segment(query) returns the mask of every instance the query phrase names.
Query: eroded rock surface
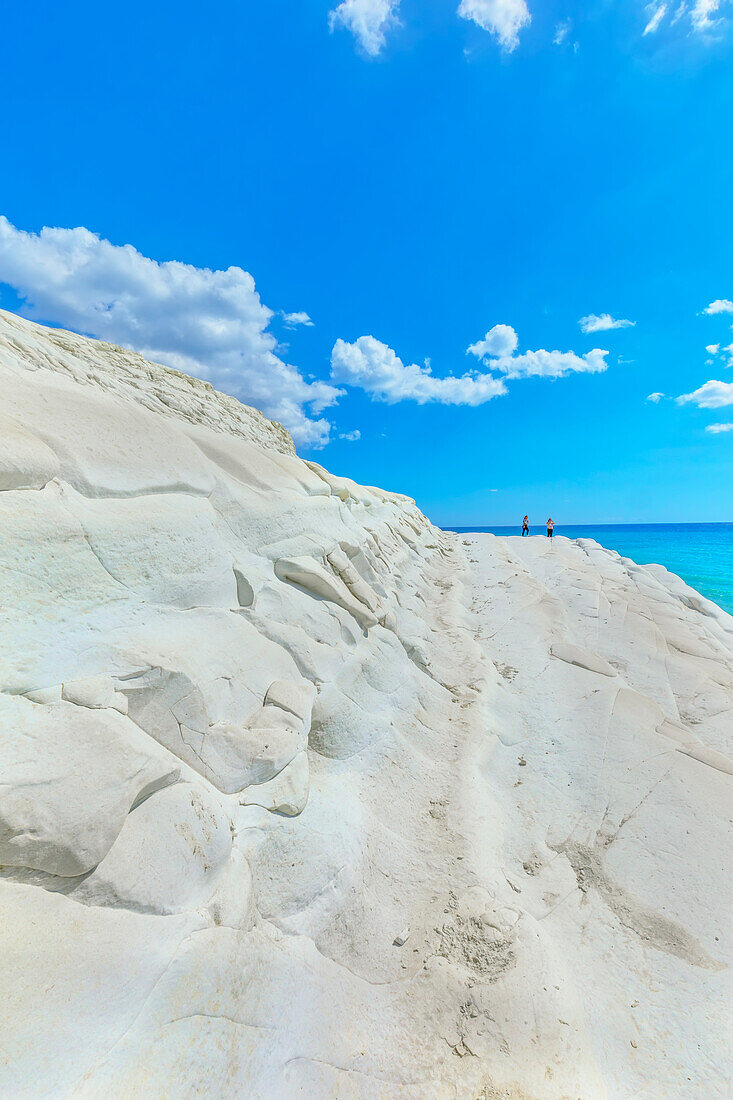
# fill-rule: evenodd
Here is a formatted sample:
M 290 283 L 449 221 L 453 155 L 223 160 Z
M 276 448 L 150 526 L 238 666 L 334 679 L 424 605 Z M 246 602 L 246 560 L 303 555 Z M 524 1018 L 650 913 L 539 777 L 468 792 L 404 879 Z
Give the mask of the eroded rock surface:
M 640 567 L 587 541 L 466 539 L 436 531 L 408 498 L 363 486 L 297 458 L 285 430 L 209 387 L 119 348 L 40 327 L 0 311 L 0 548 L 0 1095 L 5 1098 L 290 1097 L 428 1100 L 725 1097 L 730 895 L 724 832 L 730 805 L 733 710 L 733 621 L 660 567 Z

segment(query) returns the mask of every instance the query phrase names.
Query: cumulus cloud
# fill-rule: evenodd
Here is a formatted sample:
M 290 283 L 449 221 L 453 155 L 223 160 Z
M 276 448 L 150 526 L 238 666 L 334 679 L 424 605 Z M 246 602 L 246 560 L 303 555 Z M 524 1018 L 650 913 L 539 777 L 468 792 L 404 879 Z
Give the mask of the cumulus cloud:
M 300 325 L 309 327 L 313 327 L 313 321 L 305 311 L 287 313 L 283 312 L 282 315 L 284 323 L 288 328 L 294 328 Z
M 733 313 L 733 301 L 726 299 L 719 299 L 711 302 L 703 311 L 706 315 L 714 315 L 722 313 Z
M 519 31 L 532 20 L 525 0 L 461 0 L 458 10 L 459 17 L 475 22 L 478 26 L 492 34 L 499 42 L 502 48 L 508 52 L 514 51 L 519 41 Z
M 648 401 L 657 404 L 660 400 L 666 396 L 663 392 L 658 392 L 658 391 L 649 394 L 646 399 Z
M 644 36 L 654 33 L 658 30 L 660 24 L 667 13 L 668 9 L 667 3 L 660 3 L 649 5 L 646 10 L 652 12 L 643 32 Z
M 328 440 L 330 425 L 326 419 L 313 417 L 336 402 L 340 392 L 327 382 L 307 382 L 296 368 L 276 355 L 277 341 L 267 328 L 274 313 L 262 303 L 252 276 L 238 266 L 216 272 L 175 261 L 159 262 L 146 257 L 130 245 L 116 246 L 85 229 L 45 228 L 37 234 L 20 231 L 0 215 L 0 281 L 12 286 L 23 301 L 23 314 L 33 319 L 53 323 L 134 349 L 146 357 L 210 381 L 215 386 L 263 410 L 269 416 L 282 422 L 300 445 L 323 446 Z
M 706 350 L 710 356 L 722 358 L 724 367 L 733 367 L 733 343 L 726 345 L 717 344 L 711 344 L 706 346 Z M 714 360 L 711 358 L 706 361 L 708 365 L 712 364 Z
M 490 375 L 475 372 L 456 377 L 439 378 L 434 376 L 429 365 L 404 364 L 392 349 L 372 336 L 361 336 L 352 344 L 338 338 L 333 349 L 331 359 L 331 380 L 361 388 L 377 399 L 391 404 L 403 400 L 414 400 L 419 404 L 435 401 L 442 404 L 477 406 L 507 391 L 503 381 Z
M 511 355 L 516 349 L 518 345 L 518 335 L 510 325 L 498 324 L 489 331 L 481 341 L 469 346 L 467 352 L 479 358 L 494 356 Z
M 573 372 L 600 372 L 608 369 L 604 358 L 610 353 L 601 349 L 595 349 L 581 357 L 572 352 L 548 351 L 542 349 L 526 352 L 519 355 L 514 354 L 518 346 L 518 335 L 511 326 L 500 324 L 493 327 L 481 341 L 469 346 L 467 352 L 481 359 L 486 367 L 508 378 L 539 377 L 557 378 Z
M 596 348 L 580 357 L 573 352 L 548 351 L 541 349 L 512 356 L 504 356 L 486 361 L 488 366 L 510 379 L 534 377 L 559 378 L 572 373 L 603 373 L 607 368 L 605 357 L 610 353 L 606 350 Z
M 471 346 L 467 351 L 482 359 L 486 372 L 471 371 L 459 376 L 435 377 L 429 365 L 405 364 L 390 347 L 370 336 L 362 336 L 352 343 L 339 339 L 334 346 L 331 359 L 332 381 L 362 388 L 376 399 L 391 403 L 411 398 L 419 403 L 436 402 L 448 405 L 476 406 L 507 392 L 505 380 L 533 377 L 558 378 L 575 372 L 596 373 L 607 370 L 605 358 L 609 353 L 601 349 L 594 349 L 582 356 L 569 352 L 538 350 L 514 354 L 517 344 L 516 334 L 510 326 L 498 325 L 487 333 L 483 340 Z
M 361 437 L 360 430 L 356 429 L 351 431 L 339 434 L 339 439 L 347 441 L 358 441 Z
M 329 15 L 329 23 L 331 30 L 341 26 L 352 32 L 364 52 L 373 57 L 379 54 L 386 42 L 386 33 L 390 28 L 398 23 L 397 14 L 400 0 L 343 0 Z
M 733 431 L 733 422 L 726 423 L 715 423 L 707 426 L 705 430 L 710 433 L 717 434 Z
M 678 404 L 692 403 L 701 408 L 715 408 L 733 405 L 733 382 L 729 383 L 717 380 L 709 380 L 696 390 L 688 394 L 681 395 L 677 399 Z
M 583 333 L 590 333 L 636 326 L 636 322 L 626 319 L 614 319 L 610 314 L 606 313 L 600 315 L 590 314 L 581 318 L 578 323 Z

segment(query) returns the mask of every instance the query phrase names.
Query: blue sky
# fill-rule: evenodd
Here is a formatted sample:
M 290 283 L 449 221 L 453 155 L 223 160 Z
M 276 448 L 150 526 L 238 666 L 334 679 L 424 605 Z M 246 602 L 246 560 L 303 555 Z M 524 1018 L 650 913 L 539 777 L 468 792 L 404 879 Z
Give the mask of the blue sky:
M 355 479 L 409 493 L 439 524 L 491 524 L 553 514 L 559 523 L 733 520 L 733 430 L 733 339 L 733 4 L 730 0 L 549 2 L 545 0 L 460 0 L 312 0 L 209 5 L 128 3 L 121 9 L 89 4 L 10 6 L 4 12 L 4 134 L 0 167 L 0 306 L 128 345 L 201 375 L 288 423 L 303 454 Z M 607 316 L 634 324 L 598 329 L 582 318 Z

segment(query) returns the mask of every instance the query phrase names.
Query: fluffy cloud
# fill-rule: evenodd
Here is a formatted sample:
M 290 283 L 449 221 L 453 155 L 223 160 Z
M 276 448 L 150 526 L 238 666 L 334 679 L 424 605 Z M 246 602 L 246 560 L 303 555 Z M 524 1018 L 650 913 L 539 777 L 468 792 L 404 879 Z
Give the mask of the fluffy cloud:
M 313 327 L 313 321 L 305 311 L 290 313 L 282 313 L 284 324 L 289 328 L 294 328 L 299 325 Z
M 692 403 L 702 408 L 715 408 L 733 405 L 733 382 L 727 383 L 717 380 L 709 380 L 696 390 L 688 394 L 682 395 L 676 399 L 679 404 Z
M 608 368 L 605 359 L 609 351 L 596 348 L 582 356 L 569 352 L 539 350 L 526 352 L 518 355 L 514 354 L 518 345 L 518 336 L 513 327 L 499 324 L 493 327 L 482 340 L 470 346 L 466 351 L 481 359 L 487 368 L 507 378 L 545 377 L 556 378 L 575 372 L 595 373 L 604 371 Z
M 331 355 L 332 380 L 361 388 L 377 399 L 391 404 L 406 399 L 414 400 L 419 404 L 434 402 L 450 405 L 477 406 L 507 391 L 503 381 L 488 374 L 468 373 L 460 377 L 437 378 L 433 375 L 429 366 L 405 365 L 392 349 L 372 336 L 361 336 L 353 343 L 337 340 Z
M 339 434 L 339 439 L 347 441 L 357 441 L 361 439 L 361 435 L 360 430 L 356 429 L 351 431 Z
M 504 356 L 486 361 L 488 366 L 510 379 L 533 377 L 558 378 L 573 373 L 597 373 L 604 372 L 608 365 L 604 358 L 610 353 L 606 350 L 596 348 L 580 357 L 573 352 L 548 351 L 541 349 L 512 356 Z
M 661 399 L 665 397 L 665 393 L 657 391 L 649 394 L 646 399 L 648 401 L 657 404 Z
M 733 313 L 733 301 L 725 299 L 719 299 L 710 303 L 703 311 L 706 315 L 713 315 L 723 313 Z
M 510 325 L 498 324 L 489 331 L 481 341 L 469 346 L 467 352 L 479 358 L 484 358 L 490 356 L 498 356 L 511 355 L 516 349 L 518 345 L 518 337 L 514 329 Z
M 733 421 L 728 423 L 715 423 L 707 426 L 705 430 L 710 433 L 717 434 L 733 431 Z
M 508 378 L 537 377 L 557 378 L 570 373 L 581 372 L 595 373 L 607 370 L 606 357 L 609 351 L 596 348 L 580 357 L 573 352 L 547 351 L 543 349 L 528 351 L 519 355 L 514 354 L 519 343 L 517 334 L 511 326 L 500 324 L 493 327 L 481 341 L 469 346 L 467 352 L 481 359 L 486 367 Z
M 651 16 L 643 32 L 644 36 L 656 32 L 661 22 L 667 13 L 668 7 L 667 3 L 660 3 L 648 6 L 647 11 L 651 10 Z
M 483 29 L 488 31 L 497 39 L 504 50 L 510 52 L 515 49 L 519 41 L 518 35 L 521 28 L 530 22 L 531 16 L 525 0 L 461 0 L 458 11 L 460 17 L 474 22 Z
M 715 357 L 717 356 L 721 358 L 725 367 L 733 367 L 733 343 L 726 345 L 716 344 L 707 345 L 705 350 L 710 356 Z M 712 358 L 706 361 L 710 364 L 714 363 Z
M 267 330 L 273 314 L 261 301 L 252 276 L 238 266 L 216 272 L 175 261 L 158 262 L 142 255 L 132 245 L 116 246 L 84 228 L 67 229 L 45 228 L 38 234 L 19 231 L 0 215 L 0 281 L 11 285 L 24 301 L 23 313 L 34 319 L 53 323 L 135 349 L 146 357 L 211 381 L 215 386 L 259 408 L 283 423 L 300 445 L 320 446 L 328 442 L 329 421 L 312 417 L 335 402 L 340 392 L 327 382 L 307 382 L 295 367 L 278 358 L 276 338 Z
M 400 0 L 343 0 L 329 15 L 329 22 L 331 29 L 341 26 L 351 31 L 366 54 L 370 56 L 377 56 L 386 43 L 386 32 L 398 22 L 397 15 Z
M 435 377 L 429 365 L 404 364 L 391 348 L 371 336 L 362 336 L 352 343 L 339 339 L 334 346 L 331 359 L 332 381 L 361 388 L 377 399 L 390 403 L 411 398 L 419 403 L 434 402 L 450 405 L 476 406 L 507 392 L 505 380 L 533 377 L 557 378 L 575 372 L 594 373 L 605 371 L 607 350 L 594 349 L 582 356 L 569 352 L 538 350 L 513 355 L 517 345 L 517 335 L 510 326 L 497 325 L 467 351 L 482 359 L 486 372 L 471 371 L 459 376 Z
M 590 314 L 581 318 L 578 323 L 583 333 L 590 333 L 635 326 L 636 322 L 626 319 L 614 319 L 610 314 L 606 313 L 600 315 Z

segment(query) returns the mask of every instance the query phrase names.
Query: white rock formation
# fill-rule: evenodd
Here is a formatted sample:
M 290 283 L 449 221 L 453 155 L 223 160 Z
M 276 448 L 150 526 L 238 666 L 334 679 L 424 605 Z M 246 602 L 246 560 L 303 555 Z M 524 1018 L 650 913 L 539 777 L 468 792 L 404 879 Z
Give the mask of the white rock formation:
M 586 540 L 461 538 L 436 531 L 407 498 L 354 484 L 298 459 L 284 430 L 207 386 L 125 351 L 0 313 L 0 547 L 0 1097 L 15 1098 L 203 1097 L 524 1100 L 726 1097 L 731 891 L 726 844 L 733 766 L 733 620 L 659 566 L 641 567 Z

